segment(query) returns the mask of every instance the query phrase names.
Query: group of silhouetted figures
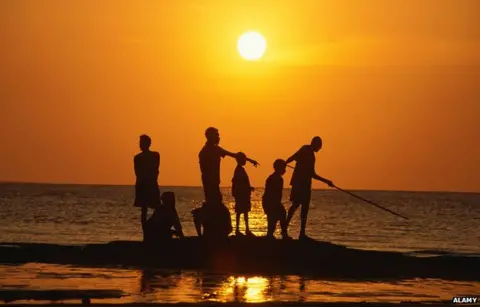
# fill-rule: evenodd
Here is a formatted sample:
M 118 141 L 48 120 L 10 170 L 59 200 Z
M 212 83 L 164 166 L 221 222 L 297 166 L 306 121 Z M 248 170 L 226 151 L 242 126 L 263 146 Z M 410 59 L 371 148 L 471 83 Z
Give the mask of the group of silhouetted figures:
M 199 154 L 200 170 L 205 200 L 200 208 L 196 208 L 192 211 L 194 223 L 198 235 L 208 238 L 225 238 L 233 231 L 229 209 L 224 205 L 220 187 L 220 169 L 221 159 L 227 156 L 235 158 L 237 162 L 232 181 L 232 195 L 235 200 L 236 224 L 236 235 L 242 235 L 239 230 L 239 223 L 240 217 L 243 213 L 247 237 L 255 235 L 249 229 L 248 214 L 251 209 L 251 194 L 254 189 L 251 185 L 245 166 L 247 161 L 257 167 L 260 163 L 249 158 L 242 152 L 234 153 L 228 151 L 219 146 L 220 140 L 218 129 L 211 127 L 206 130 L 205 135 L 207 141 Z M 329 180 L 317 175 L 315 171 L 315 155 L 322 147 L 322 139 L 317 136 L 312 139 L 311 144 L 302 146 L 296 153 L 286 160 L 278 159 L 273 162 L 274 172 L 267 178 L 262 199 L 262 205 L 268 221 L 267 237 L 272 239 L 278 222 L 280 226 L 283 239 L 289 239 L 288 226 L 297 208 L 301 206 L 301 227 L 299 239 L 308 239 L 305 232 L 311 195 L 312 179 L 320 180 L 333 187 L 333 183 Z M 140 138 L 140 146 L 141 152 L 134 157 L 134 167 L 136 176 L 135 195 L 135 206 L 141 207 L 141 220 L 145 243 L 171 239 L 175 236 L 184 237 L 179 217 L 175 207 L 175 196 L 173 192 L 165 192 L 160 195 L 158 183 L 160 156 L 158 152 L 150 151 L 151 141 L 150 137 L 143 134 Z M 287 165 L 293 161 L 297 162 L 291 179 L 291 193 L 290 198 L 292 204 L 287 213 L 282 203 L 282 196 L 284 184 L 283 177 L 286 171 Z M 153 208 L 154 212 L 151 217 L 147 218 L 148 208 Z

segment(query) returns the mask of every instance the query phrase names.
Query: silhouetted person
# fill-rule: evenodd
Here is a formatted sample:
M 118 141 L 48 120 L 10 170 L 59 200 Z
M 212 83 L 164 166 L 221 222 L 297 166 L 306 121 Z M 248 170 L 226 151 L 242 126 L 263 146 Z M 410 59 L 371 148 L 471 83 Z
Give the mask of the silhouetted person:
M 289 208 L 287 218 L 287 228 L 296 210 L 300 206 L 302 206 L 301 213 L 301 227 L 299 239 L 308 239 L 305 232 L 309 207 L 311 198 L 312 179 L 319 180 L 334 188 L 333 182 L 316 174 L 315 169 L 315 153 L 319 151 L 322 147 L 322 140 L 319 136 L 315 136 L 312 140 L 310 145 L 303 145 L 296 153 L 286 160 L 287 165 L 288 164 L 296 160 L 296 164 L 290 183 L 292 187 L 291 192 L 290 199 L 293 205 Z
M 221 238 L 228 237 L 232 230 L 231 220 L 230 213 L 227 207 L 222 203 L 215 205 L 211 205 L 207 206 L 206 202 L 203 202 L 201 207 L 196 208 L 192 210 L 192 212 L 195 228 L 197 232 L 198 236 L 203 236 L 216 239 L 217 238 Z
M 286 221 L 286 210 L 282 204 L 282 200 L 284 181 L 282 177 L 286 171 L 286 163 L 283 159 L 278 159 L 273 163 L 274 173 L 269 176 L 266 181 L 264 193 L 262 200 L 262 204 L 264 211 L 267 216 L 268 225 L 267 232 L 267 238 L 274 238 L 274 234 L 277 223 L 279 221 L 281 228 L 283 239 L 289 239 Z
M 240 215 L 243 214 L 245 223 L 246 231 L 246 236 L 254 236 L 254 234 L 250 231 L 249 227 L 248 214 L 251 209 L 251 192 L 255 189 L 251 187 L 248 175 L 244 167 L 247 161 L 245 153 L 240 152 L 236 154 L 237 167 L 235 168 L 234 175 L 232 181 L 232 195 L 235 200 L 236 224 L 236 235 L 241 235 L 239 228 L 239 223 Z
M 235 158 L 236 154 L 230 152 L 224 149 L 219 146 L 220 140 L 219 130 L 213 127 L 209 127 L 205 132 L 205 136 L 207 141 L 199 154 L 199 160 L 201 173 L 202 183 L 204 191 L 206 205 L 208 206 L 222 203 L 223 199 L 220 189 L 220 170 L 221 158 L 227 156 Z M 259 165 L 256 161 L 246 157 L 246 160 L 255 166 Z
M 149 243 L 154 243 L 160 241 L 170 240 L 175 235 L 180 238 L 184 237 L 183 231 L 175 205 L 175 194 L 172 192 L 163 192 L 161 199 L 161 204 L 157 205 L 156 209 L 150 218 L 145 222 L 145 241 Z
M 137 207 L 141 207 L 141 223 L 144 224 L 147 218 L 148 207 L 153 208 L 160 203 L 160 193 L 158 183 L 160 160 L 160 155 L 158 152 L 150 151 L 151 139 L 148 135 L 140 135 L 139 145 L 141 152 L 134 157 L 134 168 L 136 177 L 135 192 L 135 198 L 134 205 Z
M 202 181 L 205 197 L 205 201 L 202 207 L 192 210 L 197 231 L 200 235 L 200 230 L 203 225 L 203 235 L 207 237 L 213 237 L 220 238 L 227 237 L 232 230 L 231 220 L 229 211 L 223 203 L 223 199 L 220 189 L 220 170 L 221 158 L 227 156 L 236 158 L 236 154 L 230 152 L 224 149 L 219 146 L 220 138 L 218 129 L 210 126 L 205 132 L 207 141 L 199 154 L 199 161 Z M 245 159 L 256 167 L 258 163 L 250 158 Z

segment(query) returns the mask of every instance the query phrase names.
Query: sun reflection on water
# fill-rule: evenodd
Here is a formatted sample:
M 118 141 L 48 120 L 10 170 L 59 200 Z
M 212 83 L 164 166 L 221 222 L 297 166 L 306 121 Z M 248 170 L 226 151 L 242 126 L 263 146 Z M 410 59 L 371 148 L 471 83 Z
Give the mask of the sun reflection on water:
M 267 278 L 259 277 L 236 277 L 232 276 L 228 278 L 228 281 L 221 287 L 226 297 L 233 296 L 235 302 L 264 302 L 270 300 L 266 297 L 265 293 L 269 286 L 269 281 Z
M 262 206 L 261 201 L 252 201 L 251 211 L 248 213 L 249 219 L 249 227 L 254 235 L 259 236 L 265 236 L 267 232 L 267 222 L 265 214 Z M 235 202 L 233 201 L 225 202 L 231 214 L 232 226 L 235 232 L 236 223 Z M 239 230 L 245 235 L 245 226 L 243 214 L 239 221 Z M 275 233 L 276 235 L 280 235 L 280 230 L 277 226 Z
M 417 301 L 435 301 L 449 299 L 456 293 L 478 293 L 480 282 L 460 282 L 426 279 L 419 279 L 392 281 L 343 281 L 310 279 L 299 276 L 251 276 L 241 275 L 235 276 L 205 272 L 183 271 L 132 270 L 120 269 L 94 268 L 41 264 L 28 264 L 16 266 L 0 266 L 0 287 L 2 291 L 35 290 L 61 290 L 65 291 L 86 290 L 122 290 L 125 295 L 119 299 L 92 299 L 92 303 L 171 303 L 186 302 L 193 303 L 205 301 L 210 302 L 242 302 L 255 303 L 271 301 L 321 302 L 400 302 L 404 300 Z

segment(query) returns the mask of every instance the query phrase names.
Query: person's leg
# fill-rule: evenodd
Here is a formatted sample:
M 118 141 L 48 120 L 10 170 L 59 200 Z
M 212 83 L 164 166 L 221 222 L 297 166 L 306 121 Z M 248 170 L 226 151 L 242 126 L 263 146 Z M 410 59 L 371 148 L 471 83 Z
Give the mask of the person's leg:
M 301 196 L 301 186 L 297 185 L 292 185 L 291 193 L 290 195 L 290 199 L 292 203 L 291 207 L 289 208 L 286 220 L 286 227 L 288 228 L 289 225 L 296 211 L 300 204 L 299 199 L 300 194 Z
M 303 205 L 302 203 L 301 214 L 301 225 L 300 236 L 305 236 L 306 234 L 306 227 L 308 214 L 309 208 L 309 203 L 304 203 Z
M 250 231 L 249 224 L 249 216 L 248 212 L 245 212 L 244 214 L 244 218 L 246 229 L 246 234 L 249 236 L 256 236 Z
M 204 189 L 205 203 L 208 205 L 216 205 L 223 202 L 223 198 L 221 193 L 219 184 L 218 184 L 214 182 L 213 183 L 207 180 L 202 179 L 203 189 Z
M 288 214 L 286 218 L 286 227 L 288 228 L 289 225 L 291 220 L 293 217 L 297 209 L 300 205 L 300 204 L 294 201 L 288 211 Z
M 212 186 L 212 199 L 213 204 L 218 205 L 223 203 L 223 197 L 220 190 L 220 186 L 219 185 L 216 185 Z
M 305 191 L 305 197 L 303 203 L 302 201 L 301 216 L 301 225 L 300 236 L 302 237 L 306 237 L 306 227 L 308 215 L 309 208 L 310 202 L 310 196 L 311 190 L 309 189 Z
M 146 205 L 142 205 L 141 210 L 141 224 L 143 225 L 147 220 L 148 207 Z
M 146 226 L 148 209 L 147 206 L 142 206 L 141 209 L 141 224 L 143 236 L 143 241 L 146 241 L 147 237 L 146 232 Z
M 281 229 L 282 235 L 282 237 L 286 239 L 289 238 L 287 226 L 286 221 L 286 211 L 284 207 L 282 206 L 278 208 L 279 212 L 279 221 Z
M 205 202 L 207 202 L 209 198 L 209 188 L 208 190 L 209 185 L 208 180 L 205 180 L 202 175 L 202 185 L 204 194 L 204 198 Z
M 236 234 L 239 234 L 240 233 L 239 229 L 239 225 L 240 213 L 236 213 Z
M 198 236 L 202 236 L 202 221 L 201 212 L 202 208 L 197 208 L 192 211 L 192 212 L 195 228 Z
M 276 220 L 274 218 L 271 213 L 268 215 L 267 216 L 267 237 L 273 237 L 274 232 L 276 224 Z
M 207 184 L 208 185 L 204 185 L 204 190 L 205 202 L 207 205 L 211 203 L 212 201 L 212 188 Z

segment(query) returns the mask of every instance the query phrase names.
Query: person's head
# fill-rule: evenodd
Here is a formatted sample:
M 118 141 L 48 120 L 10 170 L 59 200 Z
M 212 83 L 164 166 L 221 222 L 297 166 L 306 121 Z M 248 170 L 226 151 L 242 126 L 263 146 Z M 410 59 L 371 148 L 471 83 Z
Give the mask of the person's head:
M 318 136 L 316 136 L 312 138 L 311 142 L 311 146 L 314 151 L 317 152 L 322 148 L 322 139 Z
M 139 146 L 142 151 L 148 151 L 151 145 L 151 139 L 148 135 L 144 134 L 145 135 L 141 135 L 139 139 Z
M 220 138 L 218 129 L 213 127 L 208 127 L 205 132 L 205 136 L 207 139 L 207 141 L 208 143 L 218 145 L 220 141 Z
M 286 165 L 287 165 L 285 160 L 281 159 L 276 159 L 273 165 L 276 174 L 284 175 L 286 171 Z
M 171 191 L 162 193 L 161 198 L 162 204 L 167 207 L 175 207 L 175 196 L 174 192 L 169 192 Z
M 246 164 L 247 160 L 247 159 L 246 155 L 242 152 L 238 152 L 236 155 L 236 160 L 238 165 L 243 166 Z

